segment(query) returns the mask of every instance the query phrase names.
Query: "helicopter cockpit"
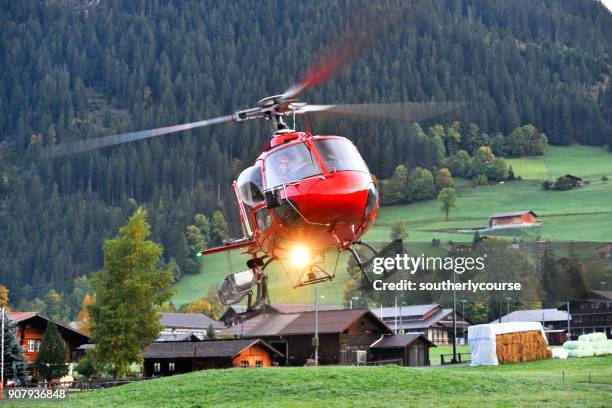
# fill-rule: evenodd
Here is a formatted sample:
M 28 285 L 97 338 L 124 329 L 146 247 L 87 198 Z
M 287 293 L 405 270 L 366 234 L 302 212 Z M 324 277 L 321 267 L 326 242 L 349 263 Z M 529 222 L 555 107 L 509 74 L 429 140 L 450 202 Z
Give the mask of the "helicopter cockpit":
M 268 155 L 265 160 L 265 168 L 266 188 L 272 188 L 323 173 L 323 172 L 317 161 L 308 147 L 305 143 L 297 143 L 277 150 Z
M 268 155 L 265 160 L 265 174 L 266 188 L 268 189 L 317 175 L 322 174 L 323 170 L 306 143 L 297 143 L 275 151 Z M 314 137 L 312 141 L 312 145 L 329 173 L 348 170 L 369 173 L 367 166 L 352 143 L 346 139 L 339 137 L 332 137 L 318 138 Z

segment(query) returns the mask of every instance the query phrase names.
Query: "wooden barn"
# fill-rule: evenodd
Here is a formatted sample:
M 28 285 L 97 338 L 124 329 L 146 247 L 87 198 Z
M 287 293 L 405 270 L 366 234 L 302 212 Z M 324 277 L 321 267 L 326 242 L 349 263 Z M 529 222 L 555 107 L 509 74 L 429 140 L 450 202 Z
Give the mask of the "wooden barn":
M 603 260 L 612 258 L 612 243 L 607 243 L 605 244 L 597 247 L 596 250 L 598 258 Z
M 152 343 L 142 354 L 144 360 L 143 367 L 143 373 L 145 377 L 158 376 L 165 376 L 207 369 L 240 367 L 241 368 L 249 368 L 270 367 L 285 356 L 281 353 L 260 339 L 251 339 L 247 340 L 221 340 L 195 341 L 169 341 Z
M 372 344 L 370 348 L 372 361 L 401 360 L 401 364 L 405 366 L 430 366 L 429 353 L 429 347 L 437 347 L 426 337 L 419 333 L 408 333 L 408 334 L 385 336 Z
M 534 211 L 529 210 L 527 211 L 518 211 L 512 212 L 496 213 L 490 216 L 488 227 L 491 229 L 500 228 L 532 227 L 541 225 L 541 221 Z
M 319 359 L 319 364 L 354 364 L 357 352 L 368 352 L 371 344 L 386 334 L 392 334 L 392 330 L 373 313 L 368 309 L 342 309 L 318 311 Z M 225 335 L 232 335 L 243 338 L 261 338 L 285 354 L 285 365 L 302 366 L 314 357 L 315 345 L 314 341 L 316 312 L 303 312 L 302 313 L 266 314 L 261 314 L 246 320 L 221 332 Z
M 58 330 L 66 344 L 67 354 L 67 361 L 72 362 L 75 356 L 75 352 L 78 347 L 89 342 L 89 337 L 85 334 L 66 325 L 53 322 L 47 317 L 37 312 L 7 312 L 7 318 L 17 323 L 17 337 L 19 342 L 23 347 L 26 362 L 30 364 L 36 361 L 40 347 L 41 340 L 49 322 L 57 324 Z

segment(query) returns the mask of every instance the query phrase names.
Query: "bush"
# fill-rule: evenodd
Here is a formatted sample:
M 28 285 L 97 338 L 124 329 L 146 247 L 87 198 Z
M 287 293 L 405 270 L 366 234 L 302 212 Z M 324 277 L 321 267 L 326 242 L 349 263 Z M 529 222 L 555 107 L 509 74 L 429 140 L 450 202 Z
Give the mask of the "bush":
M 485 185 L 488 183 L 488 179 L 486 175 L 479 175 L 474 178 L 474 183 L 477 185 Z
M 78 362 L 75 367 L 76 372 L 81 376 L 88 380 L 99 375 L 99 370 L 92 358 L 87 355 L 83 356 Z
M 542 187 L 546 190 L 547 190 L 551 189 L 554 185 L 550 180 L 546 180 L 542 183 Z
M 571 190 L 573 186 L 570 178 L 563 176 L 562 176 L 558 178 L 557 179 L 555 183 L 555 189 L 563 191 Z

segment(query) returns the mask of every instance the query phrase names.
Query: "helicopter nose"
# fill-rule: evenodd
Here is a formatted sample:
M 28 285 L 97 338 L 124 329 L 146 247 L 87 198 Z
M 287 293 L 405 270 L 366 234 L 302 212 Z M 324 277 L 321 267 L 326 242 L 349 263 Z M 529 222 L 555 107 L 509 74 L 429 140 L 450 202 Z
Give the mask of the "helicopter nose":
M 374 209 L 378 201 L 378 194 L 369 174 L 358 172 L 347 171 L 335 173 L 323 179 L 319 178 L 315 183 L 308 185 L 302 184 L 297 187 L 295 194 L 291 194 L 291 199 L 296 203 L 299 210 L 308 221 L 315 223 L 331 223 L 360 221 Z

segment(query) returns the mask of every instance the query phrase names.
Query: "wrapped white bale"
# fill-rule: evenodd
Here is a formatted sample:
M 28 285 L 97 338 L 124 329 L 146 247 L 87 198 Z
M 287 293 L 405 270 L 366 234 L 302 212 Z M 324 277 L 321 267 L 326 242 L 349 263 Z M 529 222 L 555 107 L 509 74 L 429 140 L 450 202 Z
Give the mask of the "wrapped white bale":
M 570 350 L 577 349 L 578 347 L 578 341 L 567 341 L 563 344 L 563 348 L 566 349 Z
M 607 342 L 607 337 L 605 333 L 601 332 L 596 332 L 598 333 L 592 333 L 591 336 L 591 341 L 594 342 Z
M 552 354 L 552 358 L 555 359 L 567 359 L 569 354 L 568 350 L 564 348 L 553 348 L 552 350 L 551 348 Z

